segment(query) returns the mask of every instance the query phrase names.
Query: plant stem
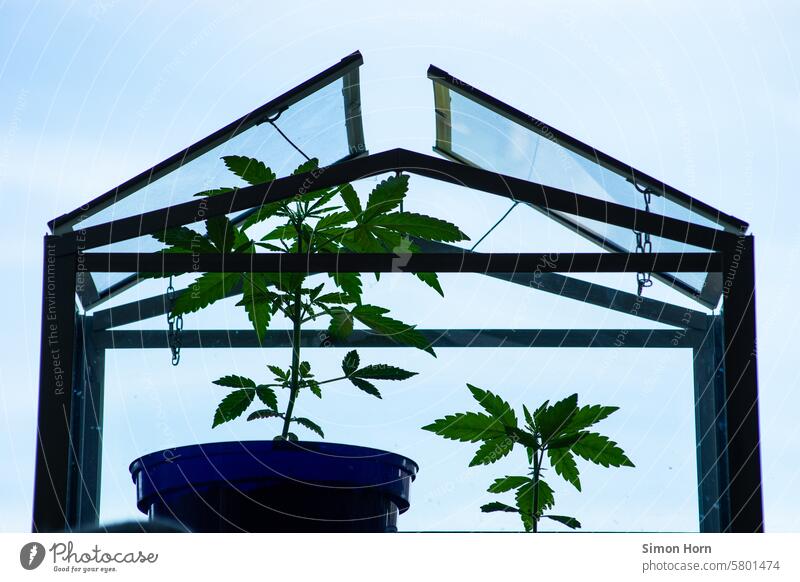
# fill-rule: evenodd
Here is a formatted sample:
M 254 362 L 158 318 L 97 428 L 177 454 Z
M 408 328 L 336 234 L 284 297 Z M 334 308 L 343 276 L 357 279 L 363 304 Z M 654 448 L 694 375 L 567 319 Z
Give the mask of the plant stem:
M 292 355 L 290 395 L 285 414 L 282 435 L 283 439 L 287 439 L 294 406 L 299 391 L 300 342 L 302 319 L 302 284 L 299 283 L 294 293 L 294 310 L 292 316 L 293 324 L 292 347 L 293 351 Z M 302 246 L 302 228 L 300 224 L 295 224 L 298 234 L 298 252 L 301 252 Z
M 350 376 L 341 376 L 339 377 L 333 378 L 326 380 L 317 382 L 318 385 L 321 385 L 346 379 Z
M 539 483 L 541 464 L 541 458 L 537 449 L 533 451 L 534 472 L 533 476 L 534 482 L 533 492 L 532 519 L 532 532 L 537 534 L 538 526 L 538 521 L 539 517 L 537 513 L 537 509 L 539 500 Z

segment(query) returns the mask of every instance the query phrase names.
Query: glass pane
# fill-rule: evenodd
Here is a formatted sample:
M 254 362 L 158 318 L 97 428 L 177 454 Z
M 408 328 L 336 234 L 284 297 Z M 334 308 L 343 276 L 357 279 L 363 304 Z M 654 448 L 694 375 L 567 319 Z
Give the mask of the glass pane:
M 587 158 L 572 151 L 470 98 L 435 81 L 439 119 L 448 120 L 437 124 L 437 149 L 461 161 L 496 172 L 639 209 L 645 209 L 644 196 L 631 181 Z M 562 220 L 590 230 L 621 250 L 632 252 L 637 248 L 635 234 L 630 230 L 556 212 Z M 652 194 L 649 210 L 655 213 L 709 227 L 723 230 L 723 226 L 665 197 Z M 677 252 L 706 251 L 673 241 L 651 237 L 654 252 Z M 669 274 L 697 294 L 702 291 L 706 278 L 705 273 L 691 274 Z M 717 297 L 704 297 L 706 303 L 716 303 Z
M 320 165 L 330 165 L 350 155 L 347 133 L 343 89 L 344 80 L 340 78 L 283 111 L 273 125 L 267 122 L 252 127 L 160 178 L 154 180 L 134 193 L 119 199 L 110 206 L 78 223 L 72 228 L 75 230 L 167 207 L 191 200 L 195 193 L 221 187 L 240 187 L 248 185 L 227 169 L 221 157 L 232 155 L 252 157 L 265 162 L 278 177 L 289 175 L 306 160 L 297 148 L 309 157 L 319 158 Z M 101 291 L 126 278 L 121 274 L 93 274 L 95 285 Z M 144 246 L 132 243 L 115 245 L 113 250 L 149 252 L 158 249 L 150 237 L 145 237 L 151 241 Z

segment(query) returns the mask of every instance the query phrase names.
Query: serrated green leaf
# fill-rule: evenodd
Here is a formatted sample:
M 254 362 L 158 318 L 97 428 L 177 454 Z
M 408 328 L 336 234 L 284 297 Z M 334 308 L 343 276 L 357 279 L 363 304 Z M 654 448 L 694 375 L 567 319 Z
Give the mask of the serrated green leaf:
M 405 196 L 408 189 L 408 183 L 409 177 L 405 173 L 398 176 L 392 176 L 382 181 L 375 186 L 369 196 L 367 206 L 363 213 L 362 222 L 367 222 L 372 218 L 380 214 L 385 214 L 399 207 Z
M 551 406 L 541 408 L 534 413 L 534 418 L 536 427 L 544 442 L 561 435 L 574 415 L 577 411 L 577 403 L 578 395 L 574 394 L 557 402 Z
M 361 278 L 359 273 L 329 273 L 334 282 L 348 297 L 352 298 L 354 303 L 361 303 L 362 285 Z
M 342 226 L 352 221 L 353 217 L 352 213 L 348 210 L 329 214 L 321 218 L 315 225 L 315 237 L 327 238 L 331 234 L 327 232 L 330 228 Z
M 317 299 L 324 288 L 325 283 L 323 283 L 312 289 L 308 290 L 309 298 L 313 301 Z
M 290 241 L 296 239 L 298 233 L 296 228 L 291 225 L 280 225 L 259 239 L 262 241 L 279 240 Z
M 277 411 L 277 396 L 272 388 L 264 385 L 259 385 L 256 389 L 257 396 L 261 402 L 271 409 Z
M 261 280 L 267 285 L 274 286 L 285 293 L 293 293 L 299 287 L 301 287 L 307 275 L 303 273 L 291 272 L 284 272 L 280 273 L 259 273 Z
M 556 449 L 548 449 L 547 452 L 550 462 L 556 473 L 574 486 L 579 491 L 581 491 L 581 486 L 578 468 L 574 458 L 569 449 L 562 448 Z
M 565 430 L 569 432 L 575 432 L 583 430 L 593 425 L 606 418 L 619 409 L 619 407 L 613 406 L 592 405 L 579 408 L 568 424 Z
M 275 245 L 269 243 L 259 242 L 255 242 L 254 245 L 260 248 L 263 248 L 269 251 L 278 252 L 285 252 L 285 249 Z
M 190 285 L 188 289 L 179 295 L 174 302 L 171 312 L 173 316 L 182 315 L 200 310 L 215 302 L 228 296 L 241 277 L 239 273 L 205 273 Z
M 337 205 L 330 206 L 326 206 L 339 192 L 341 187 L 333 189 L 326 188 L 314 191 L 307 199 L 310 204 L 305 213 L 305 217 L 318 217 L 338 209 L 342 207 Z
M 476 442 L 506 437 L 505 428 L 499 420 L 482 413 L 468 412 L 445 416 L 422 428 L 449 439 L 465 442 Z
M 576 443 L 587 433 L 583 432 L 577 433 L 569 434 L 549 440 L 547 448 L 550 449 L 559 449 L 563 448 L 568 449 Z
M 223 423 L 234 419 L 241 415 L 250 405 L 254 399 L 256 390 L 253 388 L 246 388 L 232 392 L 226 396 L 218 406 L 214 416 L 212 427 L 213 428 Z
M 324 434 L 320 426 L 315 423 L 308 418 L 300 417 L 293 417 L 292 421 L 303 426 L 316 433 L 322 438 L 324 438 Z
M 382 398 L 380 393 L 376 386 L 366 380 L 354 377 L 349 377 L 350 382 L 354 384 L 358 388 L 363 391 L 378 398 Z
M 360 360 L 358 352 L 356 350 L 352 350 L 345 355 L 342 362 L 342 369 L 345 375 L 348 376 L 352 375 L 359 367 Z
M 203 235 L 187 227 L 172 227 L 160 232 L 153 233 L 152 236 L 158 241 L 165 244 L 170 245 L 176 250 L 181 249 L 187 252 L 210 253 L 215 253 L 216 249 Z
M 319 165 L 319 160 L 316 158 L 312 158 L 302 163 L 293 171 L 293 175 L 297 175 L 309 172 L 318 169 Z
M 469 466 L 485 465 L 493 463 L 509 454 L 513 448 L 515 442 L 505 434 L 503 437 L 487 440 L 481 445 L 472 460 L 470 461 Z
M 220 386 L 236 388 L 255 388 L 256 384 L 252 379 L 238 375 L 226 375 L 212 382 L 212 383 Z
M 481 506 L 481 511 L 485 513 L 498 512 L 505 512 L 518 513 L 518 509 L 503 503 L 497 502 L 491 502 Z
M 528 484 L 518 488 L 515 497 L 517 508 L 518 509 L 526 531 L 531 531 L 533 522 L 534 490 L 534 484 L 532 480 Z M 540 516 L 554 505 L 554 491 L 546 482 L 540 479 L 538 482 L 539 489 L 536 515 Z
M 529 449 L 538 449 L 540 445 L 539 442 L 534 435 L 522 429 L 511 426 L 505 425 L 506 433 L 507 434 L 523 446 Z
M 229 170 L 251 185 L 263 184 L 274 180 L 276 176 L 265 164 L 258 160 L 243 156 L 224 156 L 222 159 Z
M 395 254 L 401 258 L 411 253 L 411 244 L 409 239 L 397 233 L 381 228 L 371 230 L 370 233 L 380 244 L 381 252 L 390 252 Z
M 211 189 L 198 192 L 193 195 L 195 197 L 211 197 L 216 196 L 234 191 L 236 188 L 224 187 L 220 187 L 222 188 Z
M 266 286 L 266 282 L 257 274 L 253 273 L 245 276 L 242 299 L 235 304 L 238 306 L 243 306 L 246 312 L 260 343 L 262 343 L 267 332 L 273 311 L 272 308 L 272 303 L 278 295 L 264 290 L 260 287 Z M 256 278 L 260 279 L 261 286 L 257 286 L 255 283 Z
M 525 485 L 531 483 L 531 478 L 524 476 L 506 476 L 502 478 L 496 479 L 488 489 L 489 492 L 494 493 L 501 493 L 516 489 Z
M 410 372 L 397 367 L 385 364 L 374 364 L 362 368 L 353 373 L 353 376 L 358 378 L 382 380 L 405 380 L 416 375 L 416 372 Z
M 580 522 L 576 518 L 565 516 L 548 514 L 542 516 L 558 522 L 572 529 L 577 529 L 582 527 Z
M 302 361 L 299 366 L 298 370 L 301 377 L 302 378 L 309 376 L 311 371 L 311 367 L 310 363 L 306 361 Z
M 209 218 L 206 222 L 206 226 L 209 240 L 213 243 L 218 252 L 223 253 L 230 253 L 234 246 L 237 236 L 237 229 L 224 215 Z
M 516 506 L 524 527 L 525 531 L 533 531 L 534 513 L 533 508 L 534 504 L 533 495 L 533 483 L 528 483 L 530 484 L 518 488 L 515 497 Z
M 348 337 L 352 334 L 354 321 L 351 313 L 348 309 L 341 307 L 331 307 L 328 312 L 331 316 L 331 320 L 328 329 L 329 334 L 335 339 L 344 339 Z
M 250 421 L 262 419 L 277 418 L 284 416 L 274 410 L 262 409 L 249 414 L 246 420 Z
M 322 393 L 321 388 L 319 383 L 313 380 L 306 381 L 306 385 L 313 394 L 319 398 L 322 398 Z
M 289 381 L 289 372 L 283 370 L 279 367 L 274 365 L 268 365 L 267 366 L 270 371 L 272 371 L 275 376 L 279 379 L 283 381 Z
M 341 188 L 340 194 L 353 219 L 359 221 L 362 213 L 362 207 L 358 195 L 351 185 L 348 184 Z
M 241 229 L 246 230 L 255 225 L 277 215 L 283 210 L 284 210 L 291 199 L 287 199 L 266 203 L 259 207 L 244 220 L 241 224 Z
M 346 250 L 356 253 L 379 253 L 386 252 L 385 246 L 375 235 L 372 231 L 370 226 L 360 225 L 349 230 L 339 237 L 338 241 Z
M 513 410 L 509 404 L 500 397 L 488 391 L 469 384 L 466 385 L 477 402 L 491 415 L 499 419 L 505 425 L 511 427 L 517 427 L 517 419 Z
M 344 292 L 334 292 L 321 295 L 315 299 L 315 303 L 320 304 L 333 304 L 338 305 L 354 303 L 357 301 Z
M 437 275 L 436 273 L 425 273 L 419 272 L 414 275 L 423 282 L 435 290 L 440 296 L 445 297 Z
M 421 239 L 444 242 L 456 242 L 470 239 L 455 225 L 446 221 L 428 216 L 409 212 L 397 212 L 374 217 L 369 224 L 383 227 L 403 235 L 415 236 Z
M 524 416 L 529 427 L 533 428 L 535 423 L 531 414 L 527 407 L 523 404 L 523 410 Z
M 414 329 L 415 327 L 385 316 L 388 310 L 370 305 L 358 305 L 351 310 L 353 317 L 374 331 L 391 339 L 399 344 L 412 346 L 423 350 L 435 356 L 434 351 L 425 337 Z
M 611 466 L 618 467 L 625 466 L 634 467 L 633 463 L 625 454 L 623 450 L 607 437 L 596 433 L 586 433 L 571 449 L 574 453 L 587 460 L 605 467 Z

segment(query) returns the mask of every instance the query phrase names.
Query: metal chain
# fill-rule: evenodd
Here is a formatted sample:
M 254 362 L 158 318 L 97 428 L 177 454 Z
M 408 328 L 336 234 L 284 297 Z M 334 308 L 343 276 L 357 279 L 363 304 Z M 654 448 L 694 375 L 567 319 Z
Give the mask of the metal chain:
M 166 293 L 166 296 L 169 303 L 169 309 L 167 313 L 168 333 L 168 342 L 172 355 L 172 365 L 177 366 L 180 361 L 180 351 L 182 346 L 181 333 L 183 326 L 183 320 L 182 315 L 174 316 L 172 312 L 172 308 L 174 304 L 175 294 L 175 290 L 173 286 L 173 279 L 171 275 Z
M 636 238 L 636 253 L 652 253 L 652 246 L 650 233 L 643 233 L 634 229 L 634 233 Z M 637 294 L 641 297 L 643 289 L 651 287 L 653 283 L 650 272 L 637 272 Z M 645 212 L 650 212 L 651 197 L 653 192 L 650 188 L 640 186 L 633 182 L 634 187 L 643 195 L 645 207 Z

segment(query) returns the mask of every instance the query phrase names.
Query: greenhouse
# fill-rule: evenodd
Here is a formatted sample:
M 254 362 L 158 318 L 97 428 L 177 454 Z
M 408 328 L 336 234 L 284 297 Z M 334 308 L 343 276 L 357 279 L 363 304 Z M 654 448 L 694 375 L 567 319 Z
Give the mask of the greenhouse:
M 758 402 L 753 238 L 747 224 L 623 163 L 431 65 L 427 75 L 434 101 L 417 105 L 435 135 L 434 143 L 369 151 L 362 107 L 361 54 L 356 53 L 85 205 L 52 221 L 44 243 L 38 433 L 33 515 L 34 532 L 81 531 L 146 515 L 196 531 L 522 531 L 542 527 L 557 532 L 576 528 L 578 517 L 585 531 L 763 531 Z M 609 437 L 594 458 L 587 450 L 594 434 L 575 419 L 591 412 Z M 475 435 L 451 432 L 465 418 L 487 423 Z M 556 428 L 546 429 L 561 404 L 573 407 Z M 257 474 L 244 474 L 242 457 L 256 462 Z M 445 416 L 482 407 L 489 414 Z M 503 477 L 532 470 L 533 477 Z

